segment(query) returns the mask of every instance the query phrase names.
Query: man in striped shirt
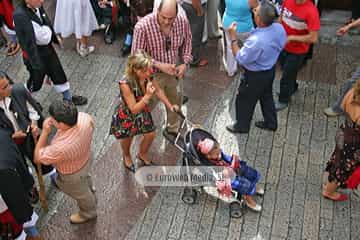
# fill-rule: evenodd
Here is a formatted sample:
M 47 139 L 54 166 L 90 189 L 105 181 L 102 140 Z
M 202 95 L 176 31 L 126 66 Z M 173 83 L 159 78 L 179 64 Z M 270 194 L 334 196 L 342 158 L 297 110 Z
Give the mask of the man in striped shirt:
M 191 43 L 192 39 L 190 26 L 185 16 L 178 14 L 178 6 L 176 0 L 162 0 L 157 11 L 148 15 L 143 18 L 135 25 L 132 49 L 133 54 L 139 49 L 146 51 L 153 59 L 153 64 L 157 71 L 154 76 L 172 104 L 176 104 L 181 107 L 182 99 L 182 87 L 183 77 L 192 59 L 191 50 L 192 50 Z M 167 124 L 166 133 L 176 133 L 179 122 L 176 114 L 167 110 Z M 153 102 L 153 107 L 156 105 Z
M 91 116 L 82 112 L 78 112 L 74 104 L 68 101 L 62 101 L 58 100 L 53 102 L 49 108 L 50 117 L 45 120 L 43 124 L 43 129 L 35 149 L 34 155 L 35 161 L 47 165 L 53 165 L 56 169 L 58 173 L 53 179 L 56 186 L 62 191 L 77 201 L 80 212 L 71 215 L 70 222 L 75 224 L 87 222 L 89 220 L 96 218 L 96 198 L 89 173 L 91 165 L 91 144 L 94 127 L 94 123 Z M 48 146 L 47 141 L 53 125 L 58 130 Z

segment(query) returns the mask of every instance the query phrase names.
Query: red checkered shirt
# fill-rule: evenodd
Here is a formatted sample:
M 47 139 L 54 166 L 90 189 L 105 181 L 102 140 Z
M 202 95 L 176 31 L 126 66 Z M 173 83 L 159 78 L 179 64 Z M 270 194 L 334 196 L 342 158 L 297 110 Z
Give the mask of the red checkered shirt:
M 166 36 L 160 29 L 157 19 L 157 13 L 151 13 L 143 18 L 135 25 L 131 52 L 133 53 L 139 49 L 145 50 L 151 57 L 157 61 L 165 63 L 176 64 L 179 60 L 189 65 L 192 59 L 191 51 L 192 46 L 191 44 L 192 38 L 190 26 L 186 18 L 178 14 L 174 22 L 169 35 L 171 43 L 171 47 L 166 52 Z

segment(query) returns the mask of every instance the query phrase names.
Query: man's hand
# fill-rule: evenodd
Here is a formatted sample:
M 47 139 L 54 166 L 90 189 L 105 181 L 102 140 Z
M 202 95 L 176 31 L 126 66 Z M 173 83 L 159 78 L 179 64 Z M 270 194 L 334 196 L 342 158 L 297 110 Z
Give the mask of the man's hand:
M 236 22 L 232 22 L 230 26 L 229 27 L 228 31 L 231 38 L 232 39 L 237 39 L 237 33 L 236 28 L 237 30 L 237 24 Z
M 196 12 L 197 16 L 202 16 L 204 15 L 204 11 L 201 4 L 201 0 L 192 0 L 192 5 L 194 9 Z
M 182 79 L 184 76 L 187 69 L 187 68 L 186 64 L 182 64 L 176 67 L 176 76 L 180 79 Z
M 26 133 L 20 130 L 18 131 L 17 131 L 12 134 L 12 138 L 15 139 L 19 139 L 24 138 L 28 135 Z
M 175 64 L 163 63 L 158 63 L 157 66 L 157 68 L 161 71 L 165 73 L 173 76 L 176 75 L 176 66 Z
M 42 133 L 45 134 L 49 134 L 51 131 L 51 126 L 53 125 L 53 121 L 54 121 L 52 117 L 48 117 L 43 123 Z
M 36 139 L 38 138 L 40 134 L 40 130 L 37 125 L 36 123 L 32 123 L 30 127 L 31 128 L 31 132 L 34 139 L 34 140 L 38 140 Z

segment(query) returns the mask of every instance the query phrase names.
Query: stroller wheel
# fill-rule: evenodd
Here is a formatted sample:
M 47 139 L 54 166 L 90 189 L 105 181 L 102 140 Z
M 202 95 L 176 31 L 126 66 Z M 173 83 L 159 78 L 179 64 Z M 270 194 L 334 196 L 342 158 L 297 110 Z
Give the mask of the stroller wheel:
M 185 187 L 182 195 L 182 201 L 185 203 L 190 205 L 195 203 L 197 196 L 197 192 L 195 190 L 191 188 Z
M 241 218 L 243 214 L 242 206 L 240 202 L 232 202 L 230 205 L 230 217 L 235 218 Z

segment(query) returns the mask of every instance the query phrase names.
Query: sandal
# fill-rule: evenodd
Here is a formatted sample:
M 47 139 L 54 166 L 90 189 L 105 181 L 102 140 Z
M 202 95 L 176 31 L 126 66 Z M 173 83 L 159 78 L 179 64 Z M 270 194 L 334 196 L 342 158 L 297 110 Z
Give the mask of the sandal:
M 20 45 L 17 43 L 11 43 L 7 45 L 7 56 L 12 56 L 16 54 L 20 49 Z
M 147 163 L 146 162 L 146 161 L 142 159 L 139 155 L 139 153 L 136 157 L 141 161 L 143 162 L 144 166 L 150 166 L 157 165 L 155 164 L 151 161 Z

